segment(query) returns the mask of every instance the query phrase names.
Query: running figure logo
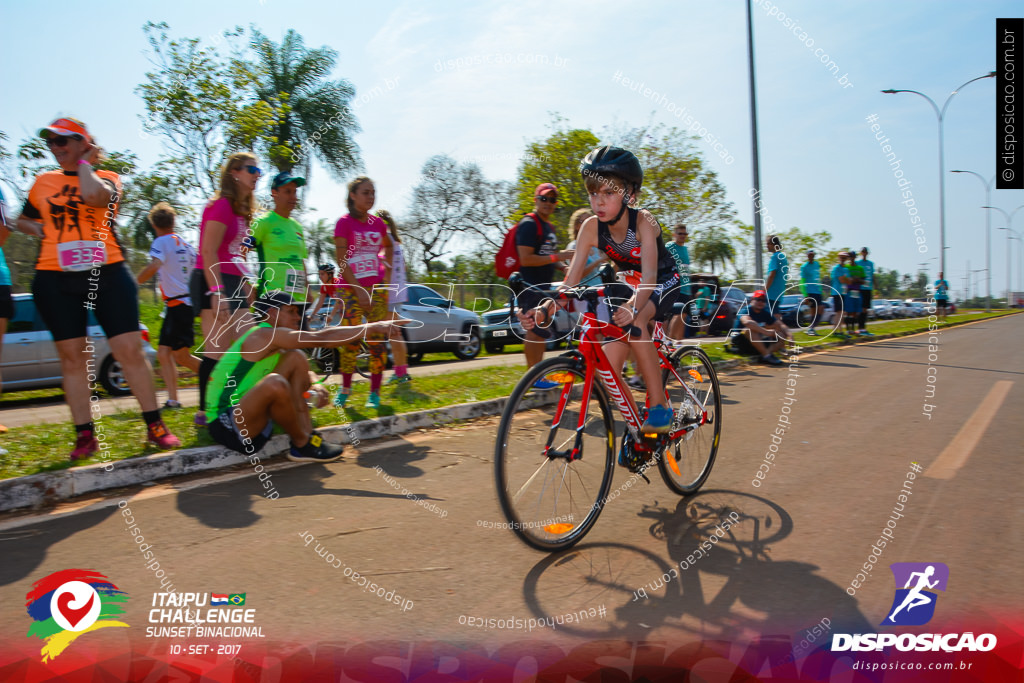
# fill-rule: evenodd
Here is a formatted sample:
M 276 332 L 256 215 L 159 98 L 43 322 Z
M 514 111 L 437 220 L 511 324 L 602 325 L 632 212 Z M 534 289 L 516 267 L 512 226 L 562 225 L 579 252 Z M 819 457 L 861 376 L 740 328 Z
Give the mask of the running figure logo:
M 890 612 L 880 625 L 885 626 L 909 626 L 925 624 L 933 618 L 937 599 L 934 589 L 945 591 L 949 575 L 949 567 L 943 563 L 911 563 L 894 563 L 890 565 L 897 587 Z

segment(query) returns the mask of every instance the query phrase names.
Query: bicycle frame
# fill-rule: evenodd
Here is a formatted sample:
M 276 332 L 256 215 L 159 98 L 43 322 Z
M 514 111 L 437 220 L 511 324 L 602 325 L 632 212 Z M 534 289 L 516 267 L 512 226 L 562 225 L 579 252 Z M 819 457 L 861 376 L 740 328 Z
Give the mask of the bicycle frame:
M 591 312 L 584 312 L 580 325 L 582 334 L 579 351 L 569 352 L 582 355 L 585 362 L 583 393 L 581 398 L 582 408 L 579 417 L 572 451 L 567 454 L 551 450 L 555 433 L 561 421 L 574 381 L 563 383 L 551 430 L 543 453 L 548 457 L 568 456 L 570 462 L 580 457 L 583 431 L 586 423 L 590 397 L 593 390 L 595 376 L 599 377 L 605 389 L 619 410 L 637 447 L 650 451 L 641 438 L 641 418 L 630 389 L 626 386 L 605 355 L 602 348 L 605 343 L 612 343 L 628 334 L 626 330 L 613 324 L 601 321 Z M 671 442 L 707 423 L 707 411 L 683 380 L 663 351 L 663 328 L 660 322 L 656 322 L 651 341 L 655 346 L 659 359 L 659 366 L 670 371 L 680 383 L 689 398 L 701 407 L 701 420 L 696 424 L 678 425 L 674 419 L 672 429 L 666 434 L 651 434 L 652 438 L 664 438 L 666 442 Z M 611 336 L 611 340 L 601 340 L 598 335 Z

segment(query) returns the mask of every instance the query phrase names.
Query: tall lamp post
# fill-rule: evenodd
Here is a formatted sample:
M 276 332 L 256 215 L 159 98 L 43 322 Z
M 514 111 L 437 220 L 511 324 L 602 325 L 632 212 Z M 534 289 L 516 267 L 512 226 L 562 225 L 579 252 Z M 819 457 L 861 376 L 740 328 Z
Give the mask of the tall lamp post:
M 996 76 L 997 72 L 993 71 L 986 75 L 969 80 L 954 90 L 945 101 L 941 109 L 937 105 L 931 98 L 924 94 L 915 90 L 901 89 L 887 89 L 880 92 L 887 94 L 893 94 L 906 92 L 916 94 L 927 100 L 933 108 L 937 117 L 938 123 L 939 174 L 940 180 L 940 270 L 945 274 L 945 250 L 946 246 L 945 235 L 944 166 L 944 139 L 943 130 L 944 116 L 949 105 L 954 96 L 967 85 L 975 81 Z
M 1010 298 L 1011 286 L 1011 258 L 1009 245 L 1010 239 L 1010 227 L 1012 223 L 1013 216 L 1024 207 L 1023 204 L 1009 213 L 999 207 L 985 206 L 981 208 L 996 210 L 1003 214 L 1006 221 L 1006 227 L 1001 229 L 1007 230 L 1007 273 L 1006 294 L 1007 308 L 1011 306 Z
M 986 282 L 987 286 L 986 291 L 986 312 L 991 311 L 991 236 L 990 213 L 986 211 Z M 980 180 L 985 187 L 986 197 L 986 205 L 991 205 L 991 192 L 992 186 L 996 178 L 995 174 L 987 183 L 983 176 L 973 171 L 965 170 L 952 170 L 951 173 L 965 173 L 973 175 Z
M 758 133 L 756 95 L 755 65 L 751 0 L 746 1 L 748 63 L 751 133 L 752 157 L 752 177 L 754 193 L 754 216 L 755 278 L 759 281 L 763 279 L 762 249 L 763 245 L 761 230 L 761 210 L 764 205 L 760 190 Z
M 1016 240 L 1018 244 L 1018 291 L 1021 291 L 1022 287 L 1022 262 L 1021 258 L 1022 244 L 1024 244 L 1024 239 L 1017 231 L 1007 227 L 1008 228 L 1000 228 L 1000 230 L 1007 230 L 1008 239 Z

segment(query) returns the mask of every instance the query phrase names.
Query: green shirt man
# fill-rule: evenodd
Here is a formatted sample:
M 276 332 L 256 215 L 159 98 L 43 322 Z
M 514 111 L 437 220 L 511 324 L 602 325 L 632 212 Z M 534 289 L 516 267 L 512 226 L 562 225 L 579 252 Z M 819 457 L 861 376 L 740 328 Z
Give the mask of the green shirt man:
M 297 188 L 305 185 L 305 179 L 291 176 L 285 172 L 277 175 L 272 182 L 272 195 L 276 208 L 255 222 L 252 238 L 260 264 L 259 269 L 258 296 L 263 296 L 270 291 L 280 291 L 290 294 L 297 303 L 307 302 L 307 281 L 305 262 L 308 254 L 301 225 L 290 215 L 297 205 Z

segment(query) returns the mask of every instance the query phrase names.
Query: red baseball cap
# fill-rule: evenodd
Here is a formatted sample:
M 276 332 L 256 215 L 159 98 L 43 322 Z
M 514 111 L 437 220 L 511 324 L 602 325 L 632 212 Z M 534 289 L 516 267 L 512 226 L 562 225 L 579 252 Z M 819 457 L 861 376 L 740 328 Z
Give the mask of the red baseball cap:
M 90 142 L 92 141 L 91 137 L 86 130 L 85 124 L 75 119 L 69 118 L 59 118 L 54 121 L 48 126 L 40 129 L 38 135 L 45 140 L 51 136 L 47 133 L 52 133 L 59 136 L 70 136 L 77 135 Z
M 767 295 L 765 290 L 756 290 L 752 295 L 752 299 L 762 299 L 767 300 Z
M 535 196 L 540 196 L 544 194 L 549 192 L 553 192 L 557 197 L 558 191 L 555 185 L 551 183 L 543 183 L 538 185 L 535 191 Z

